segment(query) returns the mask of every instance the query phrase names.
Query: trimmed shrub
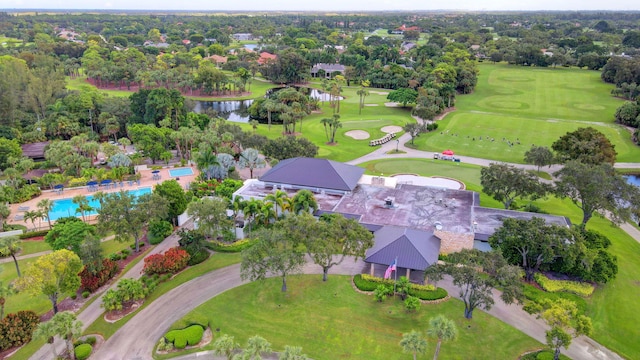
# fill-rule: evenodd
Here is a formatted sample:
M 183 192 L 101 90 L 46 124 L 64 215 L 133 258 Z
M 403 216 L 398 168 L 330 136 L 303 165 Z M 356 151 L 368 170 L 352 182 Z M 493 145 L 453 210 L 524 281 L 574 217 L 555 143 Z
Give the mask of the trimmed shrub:
M 34 311 L 18 311 L 20 312 L 7 314 L 0 322 L 0 351 L 3 351 L 7 349 L 20 346 L 31 341 L 32 335 L 37 326 L 40 321 L 39 317 Z
M 547 292 L 538 288 L 528 284 L 524 284 L 524 295 L 526 299 L 531 301 L 538 302 L 543 299 L 548 299 L 554 301 L 558 299 L 565 299 L 574 302 L 577 306 L 580 314 L 584 314 L 586 310 L 587 305 L 585 299 L 577 295 L 570 293 L 562 292 L 550 293 L 552 292 Z
M 90 293 L 89 291 L 83 291 L 82 293 L 82 297 L 86 299 L 87 298 L 89 297 Z
M 576 281 L 562 280 L 552 280 L 548 278 L 544 275 L 540 273 L 534 274 L 534 278 L 539 285 L 545 290 L 549 292 L 567 292 L 575 294 L 580 296 L 587 297 L 593 293 L 594 289 L 593 285 L 586 283 Z
M 88 358 L 91 355 L 92 351 L 92 346 L 89 344 L 85 343 L 77 346 L 76 346 L 74 350 L 76 359 L 79 360 L 84 360 Z
M 177 273 L 186 267 L 190 257 L 186 251 L 177 247 L 175 247 L 168 250 L 163 254 L 154 254 L 149 256 L 144 259 L 144 265 L 143 272 L 148 275 L 170 273 Z
M 210 253 L 205 249 L 201 249 L 201 250 L 190 256 L 189 260 L 187 264 L 190 266 L 196 265 L 203 262 L 209 258 L 210 257 Z
M 184 349 L 188 345 L 192 346 L 198 344 L 201 340 L 204 333 L 204 328 L 199 325 L 193 325 L 184 329 L 178 330 L 172 330 L 166 333 L 164 338 L 169 342 L 173 344 L 176 349 Z
M 141 248 L 145 246 L 146 244 L 143 242 L 139 242 L 139 247 Z M 130 248 L 133 250 L 135 250 L 135 243 L 134 243 L 130 245 Z
M 232 244 L 227 244 L 216 241 L 211 242 L 206 244 L 206 247 L 213 251 L 229 253 L 241 252 L 241 251 L 250 247 L 254 245 L 257 240 L 244 239 L 231 243 Z
M 423 290 L 419 290 L 409 289 L 409 295 L 418 298 L 422 300 L 430 301 L 442 299 L 446 297 L 449 293 L 444 289 L 439 287 L 434 290 L 429 290 L 427 291 Z
M 410 312 L 415 311 L 419 309 L 421 304 L 418 298 L 412 296 L 408 296 L 404 302 L 405 305 L 405 309 Z
M 97 340 L 96 337 L 92 336 L 88 336 L 84 341 L 84 343 L 88 344 L 92 346 L 94 346 L 95 345 Z

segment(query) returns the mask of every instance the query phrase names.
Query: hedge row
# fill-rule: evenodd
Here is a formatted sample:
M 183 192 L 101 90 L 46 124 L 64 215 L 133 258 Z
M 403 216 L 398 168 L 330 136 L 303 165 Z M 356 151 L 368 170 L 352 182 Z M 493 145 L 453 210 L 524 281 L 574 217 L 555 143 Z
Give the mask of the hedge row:
M 438 300 L 444 298 L 448 295 L 447 291 L 441 288 L 436 288 L 431 285 L 424 285 L 410 284 L 409 295 L 416 297 L 422 300 Z M 368 292 L 373 291 L 381 284 L 393 286 L 393 281 L 376 278 L 365 274 L 363 275 L 359 274 L 354 276 L 353 280 L 355 285 L 359 290 Z M 376 280 L 370 280 L 372 279 L 378 279 Z
M 198 344 L 201 340 L 204 333 L 204 328 L 199 325 L 193 325 L 184 329 L 178 330 L 172 330 L 166 333 L 164 337 L 168 342 L 172 343 L 176 349 L 184 349 L 188 345 L 192 346 Z
M 541 350 L 539 351 L 535 351 L 524 355 L 519 358 L 519 360 L 553 360 L 554 358 L 554 353 L 548 350 Z M 560 359 L 563 360 L 568 360 L 571 359 L 562 354 L 560 354 Z
M 540 273 L 535 273 L 534 277 L 537 283 L 545 290 L 549 292 L 567 292 L 575 294 L 580 296 L 587 297 L 593 293 L 594 289 L 593 285 L 586 283 L 576 281 L 562 280 L 553 280 L 548 278 L 544 275 Z
M 239 252 L 254 245 L 256 240 L 243 239 L 229 244 L 222 243 L 217 241 L 210 242 L 206 244 L 207 248 L 214 251 L 221 252 L 232 253 Z
M 394 284 L 394 280 L 390 279 L 384 279 L 366 274 L 362 274 L 361 276 L 363 280 L 374 282 L 378 284 L 383 284 L 392 285 Z M 425 285 L 410 283 L 410 289 L 418 290 L 423 291 L 432 291 L 436 289 L 436 287 L 432 285 L 429 284 Z
M 48 229 L 44 230 L 27 232 L 23 233 L 18 236 L 21 239 L 26 239 L 43 236 L 47 235 L 50 230 Z

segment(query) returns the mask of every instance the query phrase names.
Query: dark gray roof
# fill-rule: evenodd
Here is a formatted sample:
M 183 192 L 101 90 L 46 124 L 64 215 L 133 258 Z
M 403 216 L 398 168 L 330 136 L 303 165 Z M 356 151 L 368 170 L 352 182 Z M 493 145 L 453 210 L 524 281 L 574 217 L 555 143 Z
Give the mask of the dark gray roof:
M 367 251 L 365 261 L 377 264 L 390 265 L 397 256 L 397 266 L 403 268 L 408 268 L 414 270 L 423 270 L 437 262 L 440 246 L 440 239 L 431 232 L 394 226 L 385 226 L 374 233 L 374 246 Z
M 49 140 L 44 142 L 40 142 L 25 144 L 21 145 L 23 155 L 30 158 L 35 159 L 40 159 L 44 158 L 45 147 L 49 144 Z
M 364 172 L 364 169 L 359 167 L 324 159 L 298 157 L 296 158 L 282 160 L 259 179 L 265 183 L 286 184 L 314 189 L 313 188 L 330 190 L 351 191 L 356 187 L 359 180 Z

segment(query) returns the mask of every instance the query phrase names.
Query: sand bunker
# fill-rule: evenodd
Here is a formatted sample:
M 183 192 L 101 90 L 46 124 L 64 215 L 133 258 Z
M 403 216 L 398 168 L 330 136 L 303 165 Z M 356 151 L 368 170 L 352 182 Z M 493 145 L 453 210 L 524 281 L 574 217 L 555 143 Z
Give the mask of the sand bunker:
M 364 104 L 364 106 L 373 107 L 380 106 L 377 104 Z
M 389 107 L 400 107 L 400 104 L 396 102 L 388 102 L 384 104 L 386 105 L 384 106 Z
M 386 126 L 381 128 L 381 131 L 387 133 L 397 133 L 402 131 L 402 127 L 398 126 Z
M 370 90 L 369 92 L 373 94 L 383 95 L 387 95 L 390 93 L 388 92 L 380 91 L 376 91 Z
M 368 139 L 370 136 L 368 132 L 361 130 L 353 130 L 346 132 L 345 135 L 352 138 L 357 140 L 361 140 Z

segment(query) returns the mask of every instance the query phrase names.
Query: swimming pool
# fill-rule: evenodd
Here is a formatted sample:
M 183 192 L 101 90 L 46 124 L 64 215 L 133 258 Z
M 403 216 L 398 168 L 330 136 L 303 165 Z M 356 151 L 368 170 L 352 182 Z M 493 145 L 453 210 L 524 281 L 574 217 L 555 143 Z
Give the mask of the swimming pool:
M 171 177 L 175 177 L 186 176 L 194 175 L 193 169 L 187 167 L 185 168 L 169 169 L 169 173 Z
M 78 205 L 74 203 L 71 198 L 53 200 L 53 205 L 52 209 L 49 213 L 50 220 L 56 220 L 63 217 L 76 216 L 81 216 L 81 214 L 76 212 Z M 100 206 L 99 201 L 91 196 L 85 197 L 89 200 L 89 206 L 93 208 L 93 210 L 84 213 L 88 216 L 97 214 L 97 210 Z M 129 190 L 128 193 L 132 194 L 136 197 L 145 194 L 151 193 L 151 186 L 134 190 Z

